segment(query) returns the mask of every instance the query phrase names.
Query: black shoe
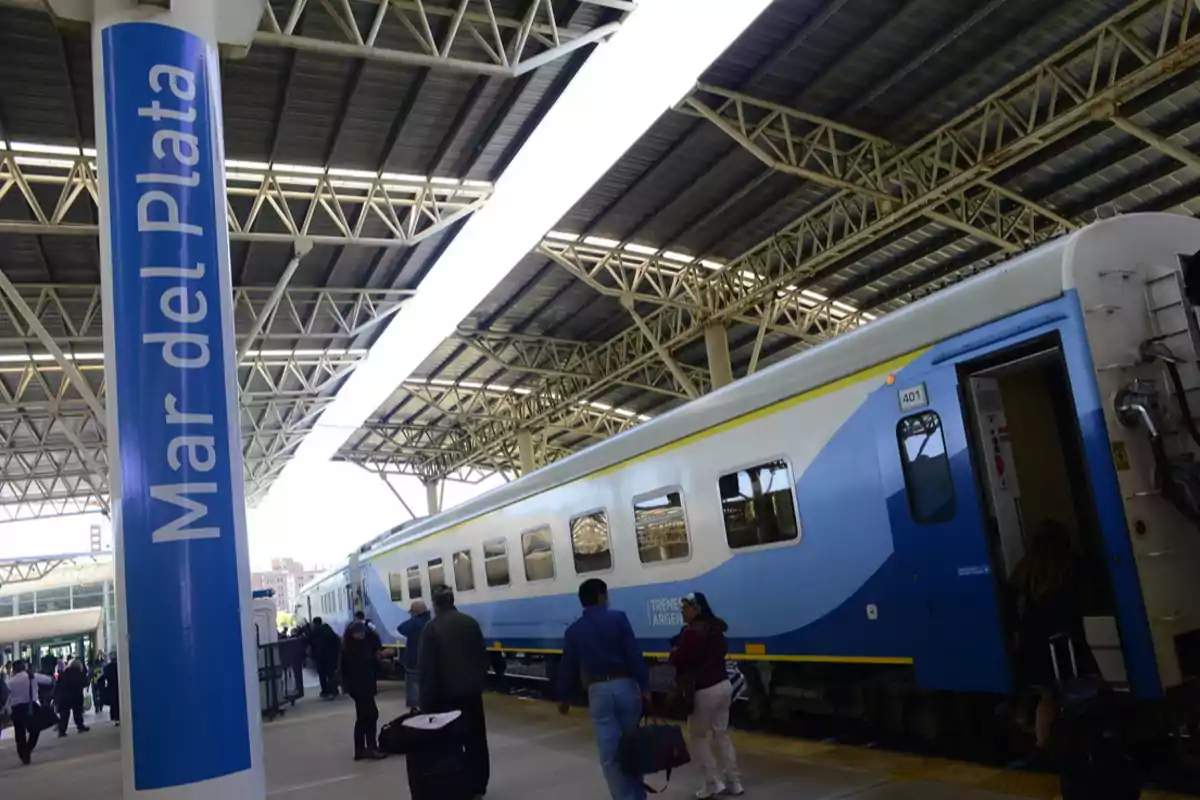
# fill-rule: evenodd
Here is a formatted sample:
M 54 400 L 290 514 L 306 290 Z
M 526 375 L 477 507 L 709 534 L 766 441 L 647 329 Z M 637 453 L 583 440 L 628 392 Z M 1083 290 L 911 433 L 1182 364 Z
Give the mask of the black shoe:
M 361 761 L 367 759 L 367 754 L 360 752 L 354 754 L 354 761 Z
M 68 734 L 65 732 L 59 732 L 58 734 L 58 738 L 67 738 Z
M 366 760 L 383 760 L 387 758 L 388 754 L 375 750 L 370 750 L 362 757 Z
M 92 729 L 91 728 L 87 726 L 83 726 L 77 729 L 79 733 L 84 733 L 88 732 Z
M 19 758 L 23 765 L 27 766 L 31 765 L 31 760 L 30 756 L 23 756 Z

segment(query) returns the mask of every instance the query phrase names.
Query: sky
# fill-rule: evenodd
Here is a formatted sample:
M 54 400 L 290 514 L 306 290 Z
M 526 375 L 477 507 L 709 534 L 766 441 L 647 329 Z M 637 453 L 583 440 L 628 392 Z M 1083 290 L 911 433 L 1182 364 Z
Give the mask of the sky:
M 272 558 L 291 557 L 311 567 L 328 567 L 385 530 L 411 518 L 408 513 L 379 477 L 344 461 L 313 465 L 283 493 L 271 493 L 263 503 L 248 511 L 247 522 L 252 570 L 267 569 Z M 0 559 L 86 552 L 90 550 L 90 531 L 92 524 L 101 523 L 105 543 L 111 542 L 110 523 L 102 515 L 85 515 L 0 524 Z M 476 485 L 448 482 L 444 490 L 443 507 L 448 509 L 504 482 L 498 477 Z M 426 488 L 415 478 L 394 476 L 390 480 L 413 511 L 422 516 L 426 510 Z

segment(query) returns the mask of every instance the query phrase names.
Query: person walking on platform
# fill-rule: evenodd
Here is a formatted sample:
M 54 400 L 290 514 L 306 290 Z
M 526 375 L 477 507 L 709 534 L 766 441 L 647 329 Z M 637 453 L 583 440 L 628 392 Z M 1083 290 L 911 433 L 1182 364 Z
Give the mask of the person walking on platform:
M 103 675 L 105 664 L 105 658 L 102 653 L 95 656 L 93 660 L 90 675 L 91 691 L 93 703 L 93 707 L 97 715 L 103 710 L 104 704 L 104 693 L 103 689 L 104 681 Z
M 378 661 L 378 651 L 364 624 L 355 621 L 346 632 L 341 652 L 341 676 L 346 693 L 354 700 L 356 716 L 354 728 L 354 757 L 355 761 L 384 759 L 386 755 L 379 752 L 377 745 L 377 726 L 379 714 L 376 702 Z
M 76 728 L 79 733 L 84 733 L 90 730 L 84 723 L 84 695 L 90 683 L 88 675 L 80 659 L 74 658 L 59 677 L 55 687 L 57 708 L 59 716 L 58 734 L 59 738 L 66 738 L 68 726 L 73 715 Z
M 398 633 L 405 638 L 403 665 L 405 669 L 406 704 L 411 711 L 420 708 L 419 679 L 419 658 L 421 639 L 424 629 L 430 620 L 431 615 L 423 601 L 413 601 L 410 607 L 410 618 L 398 626 Z
M 558 673 L 559 712 L 565 715 L 569 713 L 572 688 L 577 677 L 582 677 L 587 689 L 590 716 L 595 732 L 602 770 L 613 800 L 646 800 L 646 791 L 641 781 L 625 774 L 618 761 L 619 742 L 623 733 L 637 728 L 645 706 L 649 701 L 649 672 L 643 655 L 639 649 L 630 623 L 624 612 L 609 609 L 607 585 L 600 579 L 588 579 L 581 585 L 578 593 L 584 614 L 566 630 L 563 654 Z
M 728 729 L 733 692 L 725 667 L 727 648 L 725 637 L 728 625 L 714 614 L 704 594 L 697 592 L 681 598 L 681 611 L 686 626 L 671 642 L 670 664 L 675 667 L 677 685 L 682 688 L 690 706 L 688 722 L 692 748 L 704 773 L 705 785 L 696 794 L 697 798 L 709 798 L 721 795 L 739 796 L 744 794 L 735 751 Z
M 40 731 L 35 714 L 38 693 L 42 687 L 52 687 L 53 679 L 49 676 L 34 672 L 32 666 L 20 659 L 13 663 L 13 674 L 8 683 L 11 707 L 11 716 L 15 734 L 17 754 L 21 762 L 26 765 L 31 764 L 31 757 L 40 737 Z
M 51 682 L 47 684 L 39 682 L 37 690 L 38 698 L 39 703 L 48 707 L 53 707 L 54 687 L 54 682 L 57 675 L 58 665 L 58 661 L 57 657 L 49 654 L 42 657 L 40 663 L 41 668 L 39 673 L 51 678 Z
M 324 699 L 334 699 L 338 694 L 336 675 L 339 657 L 340 643 L 339 638 L 332 628 L 319 616 L 313 619 L 314 626 L 311 641 L 312 652 L 318 673 L 321 689 L 320 696 Z
M 354 613 L 354 618 L 350 625 L 353 625 L 355 621 L 362 623 L 367 629 L 370 634 L 378 635 L 376 628 L 373 622 L 369 620 L 363 610 L 359 610 Z M 349 629 L 349 624 L 346 628 Z
M 456 609 L 453 591 L 447 586 L 439 586 L 432 593 L 435 613 L 422 632 L 418 662 L 421 710 L 428 713 L 459 711 L 464 753 L 473 795 L 482 798 L 486 793 L 490 777 L 490 760 L 482 695 L 486 686 L 488 656 L 481 628 L 476 620 Z
M 110 711 L 110 719 L 115 725 L 120 726 L 120 691 L 117 652 L 113 650 L 103 672 L 104 700 Z

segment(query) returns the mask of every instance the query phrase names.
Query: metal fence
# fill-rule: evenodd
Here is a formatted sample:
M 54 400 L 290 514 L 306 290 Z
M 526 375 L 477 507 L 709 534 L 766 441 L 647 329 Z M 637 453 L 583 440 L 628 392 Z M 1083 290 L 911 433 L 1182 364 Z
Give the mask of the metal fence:
M 258 645 L 258 671 L 260 694 L 260 709 L 264 718 L 271 719 L 285 712 L 285 706 L 293 705 L 304 693 L 302 672 L 304 647 L 303 640 L 296 638 Z

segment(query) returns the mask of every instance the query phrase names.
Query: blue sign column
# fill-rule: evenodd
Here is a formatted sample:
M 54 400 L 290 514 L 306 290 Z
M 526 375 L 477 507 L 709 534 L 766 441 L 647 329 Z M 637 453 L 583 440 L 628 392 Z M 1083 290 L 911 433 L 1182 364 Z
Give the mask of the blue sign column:
M 187 29 L 181 13 L 155 11 L 144 19 L 122 14 L 95 20 L 97 142 L 101 195 L 101 241 L 110 475 L 117 568 L 119 665 L 126 797 L 206 800 L 260 800 L 264 797 L 256 652 L 250 625 L 250 587 L 239 423 L 217 51 L 212 39 Z M 188 9 L 215 3 L 189 0 Z

